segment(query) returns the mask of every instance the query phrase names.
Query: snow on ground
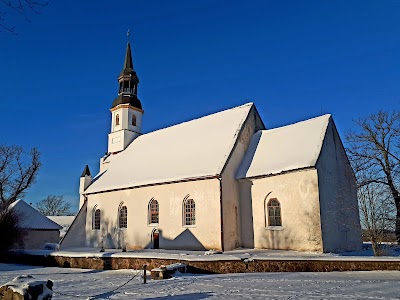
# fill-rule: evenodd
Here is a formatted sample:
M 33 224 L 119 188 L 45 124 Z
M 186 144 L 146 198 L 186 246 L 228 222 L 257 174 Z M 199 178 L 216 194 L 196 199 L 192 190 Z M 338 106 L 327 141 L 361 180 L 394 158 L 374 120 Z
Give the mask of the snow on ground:
M 138 276 L 121 288 L 113 292 L 109 292 L 126 282 L 137 272 L 133 270 L 126 270 L 104 271 L 97 270 L 38 267 L 10 264 L 0 264 L 0 284 L 7 282 L 20 275 L 32 275 L 38 280 L 44 280 L 51 279 L 54 283 L 54 294 L 53 299 L 88 299 L 88 295 L 98 295 L 89 299 L 146 299 L 159 300 L 164 299 L 187 300 L 212 299 L 371 299 L 400 299 L 400 289 L 398 284 L 400 277 L 400 271 L 341 272 L 319 273 L 259 273 L 212 275 L 182 275 L 167 280 L 155 281 L 149 280 L 147 284 L 143 284 L 142 276 Z M 64 294 L 71 294 L 71 296 L 61 295 L 60 292 Z M 77 297 L 72 294 L 81 295 Z

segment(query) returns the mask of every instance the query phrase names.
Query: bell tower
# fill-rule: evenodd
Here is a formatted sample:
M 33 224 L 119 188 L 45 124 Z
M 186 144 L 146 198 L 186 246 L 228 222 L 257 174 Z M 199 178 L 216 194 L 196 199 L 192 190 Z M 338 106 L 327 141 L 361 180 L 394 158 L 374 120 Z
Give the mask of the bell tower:
M 129 40 L 129 30 L 128 33 L 128 40 L 123 68 L 118 78 L 119 86 L 118 95 L 113 102 L 110 110 L 112 115 L 111 127 L 111 131 L 108 137 L 108 153 L 114 153 L 122 151 L 137 137 L 141 134 L 141 126 L 143 111 L 141 103 L 137 96 L 139 79 L 133 67 L 131 48 Z

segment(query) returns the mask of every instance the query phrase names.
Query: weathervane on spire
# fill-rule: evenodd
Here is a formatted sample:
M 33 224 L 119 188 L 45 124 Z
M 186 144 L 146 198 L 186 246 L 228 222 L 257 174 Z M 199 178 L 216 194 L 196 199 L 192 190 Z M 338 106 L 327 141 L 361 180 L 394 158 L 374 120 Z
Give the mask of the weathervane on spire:
M 130 40 L 130 29 L 128 29 L 127 32 L 127 37 L 129 43 Z

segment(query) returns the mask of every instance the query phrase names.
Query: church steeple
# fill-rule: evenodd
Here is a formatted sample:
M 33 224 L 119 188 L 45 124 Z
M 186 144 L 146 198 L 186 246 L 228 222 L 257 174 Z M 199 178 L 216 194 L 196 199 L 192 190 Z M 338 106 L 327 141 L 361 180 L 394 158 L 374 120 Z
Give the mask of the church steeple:
M 121 76 L 125 74 L 131 74 L 131 72 L 135 72 L 133 70 L 133 65 L 131 51 L 130 43 L 128 40 L 126 51 L 125 57 L 123 70 L 122 71 L 120 75 Z
M 140 101 L 137 96 L 139 79 L 133 67 L 133 63 L 130 43 L 128 39 L 126 50 L 123 68 L 118 77 L 119 86 L 118 95 L 113 102 L 110 110 L 112 114 L 111 131 L 109 135 L 108 152 L 113 153 L 123 151 L 135 138 L 141 134 L 141 120 L 144 112 Z M 129 30 L 128 32 L 128 37 L 129 39 Z
M 126 49 L 124 64 L 123 68 L 119 75 L 118 79 L 119 85 L 119 89 L 117 98 L 113 102 L 111 108 L 113 108 L 121 104 L 128 104 L 139 109 L 143 109 L 141 103 L 137 96 L 137 92 L 139 81 L 139 79 L 133 67 L 133 62 L 132 58 L 130 42 L 128 41 Z

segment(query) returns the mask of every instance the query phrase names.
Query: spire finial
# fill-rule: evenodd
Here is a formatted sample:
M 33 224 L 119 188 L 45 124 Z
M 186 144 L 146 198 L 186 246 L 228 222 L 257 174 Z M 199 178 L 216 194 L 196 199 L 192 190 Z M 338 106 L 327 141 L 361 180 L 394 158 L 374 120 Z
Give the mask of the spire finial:
M 130 41 L 130 29 L 128 29 L 127 32 L 127 39 L 129 43 Z

